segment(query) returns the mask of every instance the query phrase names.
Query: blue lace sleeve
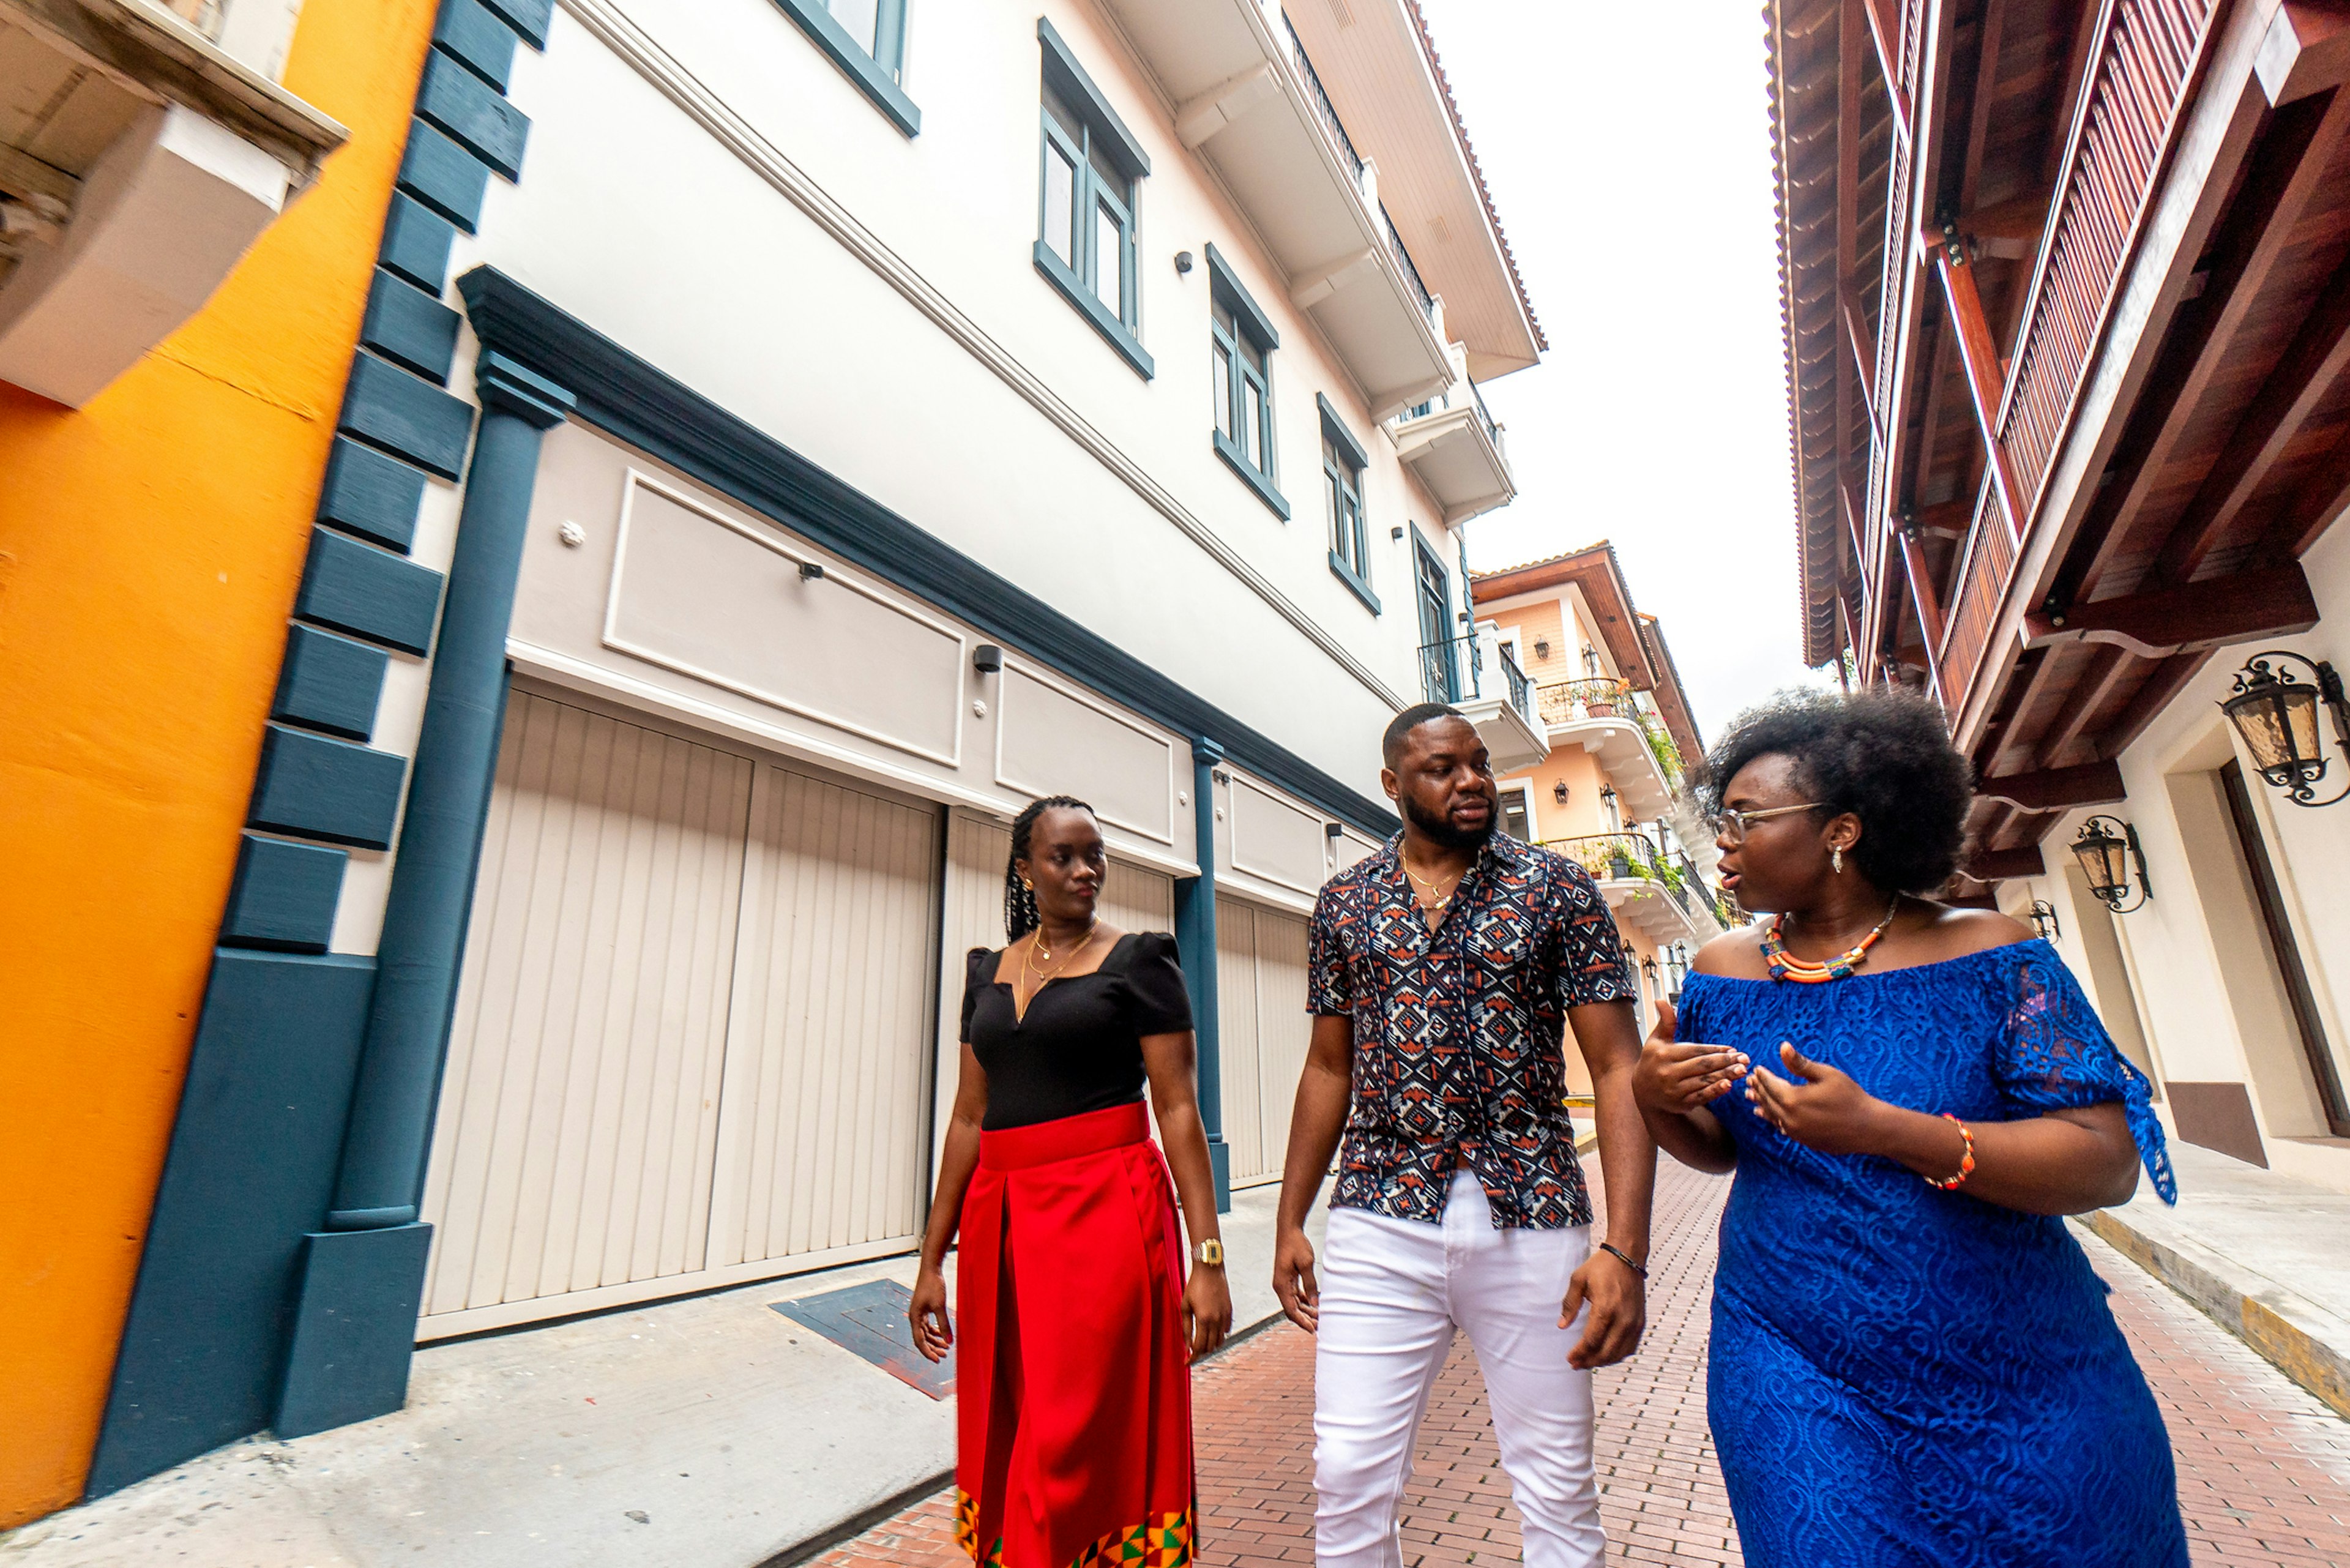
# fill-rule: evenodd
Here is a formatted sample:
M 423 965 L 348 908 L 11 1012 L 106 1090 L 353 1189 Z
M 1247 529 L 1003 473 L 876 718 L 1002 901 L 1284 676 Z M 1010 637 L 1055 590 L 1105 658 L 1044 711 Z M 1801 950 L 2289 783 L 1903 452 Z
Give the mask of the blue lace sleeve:
M 2044 941 L 2017 944 L 2011 1001 L 1994 1071 L 2007 1097 L 2037 1111 L 2120 1101 L 2147 1170 L 2164 1203 L 2176 1204 L 2176 1184 L 2161 1126 L 2151 1107 L 2149 1081 L 2117 1049 L 2068 967 Z

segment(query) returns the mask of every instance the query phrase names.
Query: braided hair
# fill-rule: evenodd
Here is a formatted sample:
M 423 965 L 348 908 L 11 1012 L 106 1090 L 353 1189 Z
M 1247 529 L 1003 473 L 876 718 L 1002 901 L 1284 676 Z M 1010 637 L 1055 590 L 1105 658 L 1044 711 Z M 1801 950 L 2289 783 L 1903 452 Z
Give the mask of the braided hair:
M 1029 857 L 1033 826 L 1045 812 L 1051 809 L 1076 809 L 1093 815 L 1090 805 L 1069 795 L 1053 795 L 1035 800 L 1016 816 L 1012 826 L 1011 848 L 1005 874 L 1004 915 L 1007 941 L 1013 941 L 1039 928 L 1041 916 L 1033 888 L 1024 884 L 1017 870 L 1017 862 Z

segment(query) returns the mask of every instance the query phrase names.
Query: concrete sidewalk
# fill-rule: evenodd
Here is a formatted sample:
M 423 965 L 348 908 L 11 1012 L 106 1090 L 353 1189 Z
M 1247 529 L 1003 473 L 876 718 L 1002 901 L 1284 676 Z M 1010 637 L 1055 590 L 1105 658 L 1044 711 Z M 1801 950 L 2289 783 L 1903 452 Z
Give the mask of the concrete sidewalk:
M 2180 1196 L 2177 1208 L 2166 1208 L 2145 1182 L 2129 1205 L 2092 1214 L 2077 1221 L 2170 1286 L 2337 1412 L 2350 1417 L 2350 1196 L 2293 1179 L 2175 1139 L 2169 1145 Z
M 11 1568 L 379 1568 L 427 1562 L 434 1568 L 567 1568 L 655 1562 L 666 1568 L 755 1568 L 824 1541 L 890 1501 L 933 1489 L 953 1462 L 953 1402 L 934 1400 L 770 1309 L 771 1303 L 885 1277 L 911 1284 L 914 1259 L 906 1256 L 567 1323 L 420 1349 L 406 1409 L 382 1418 L 289 1442 L 260 1438 L 231 1445 L 125 1490 L 0 1535 L 0 1563 Z M 1238 1331 L 1275 1316 L 1270 1266 L 1276 1186 L 1242 1192 L 1223 1223 Z

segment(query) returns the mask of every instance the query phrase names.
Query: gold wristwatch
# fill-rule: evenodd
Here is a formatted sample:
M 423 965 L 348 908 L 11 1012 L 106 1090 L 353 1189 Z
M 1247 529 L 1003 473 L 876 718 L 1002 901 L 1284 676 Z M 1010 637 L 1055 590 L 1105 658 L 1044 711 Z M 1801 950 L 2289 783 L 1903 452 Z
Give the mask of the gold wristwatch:
M 1222 1268 L 1225 1261 L 1223 1245 L 1219 1239 L 1210 1238 L 1196 1242 L 1191 1251 L 1195 1262 L 1203 1266 Z

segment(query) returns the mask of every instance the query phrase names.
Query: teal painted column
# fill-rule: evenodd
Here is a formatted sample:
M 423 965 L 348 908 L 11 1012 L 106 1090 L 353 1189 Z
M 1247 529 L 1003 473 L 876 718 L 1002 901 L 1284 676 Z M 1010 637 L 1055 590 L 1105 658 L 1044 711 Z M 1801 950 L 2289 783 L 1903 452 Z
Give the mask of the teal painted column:
M 1222 1122 L 1218 949 L 1215 888 L 1216 843 L 1214 797 L 1215 773 L 1224 755 L 1222 747 L 1202 738 L 1193 744 L 1197 877 L 1175 881 L 1175 930 L 1194 1016 L 1199 1106 L 1211 1157 L 1218 1213 L 1231 1211 L 1230 1149 L 1222 1136 Z
M 328 1230 L 369 1230 L 415 1220 L 505 705 L 505 648 L 543 434 L 567 415 L 572 394 L 493 351 L 483 353 L 476 372 L 483 414 L 468 478 L 380 947 L 375 993 Z
M 281 1438 L 296 1437 L 387 1413 L 403 1406 L 432 1230 L 417 1217 L 504 716 L 507 680 L 504 652 L 543 435 L 572 408 L 572 394 L 493 351 L 484 351 L 475 372 L 483 412 L 467 481 L 377 961 L 375 989 L 327 1229 L 305 1237 L 283 1382 L 273 1428 Z

